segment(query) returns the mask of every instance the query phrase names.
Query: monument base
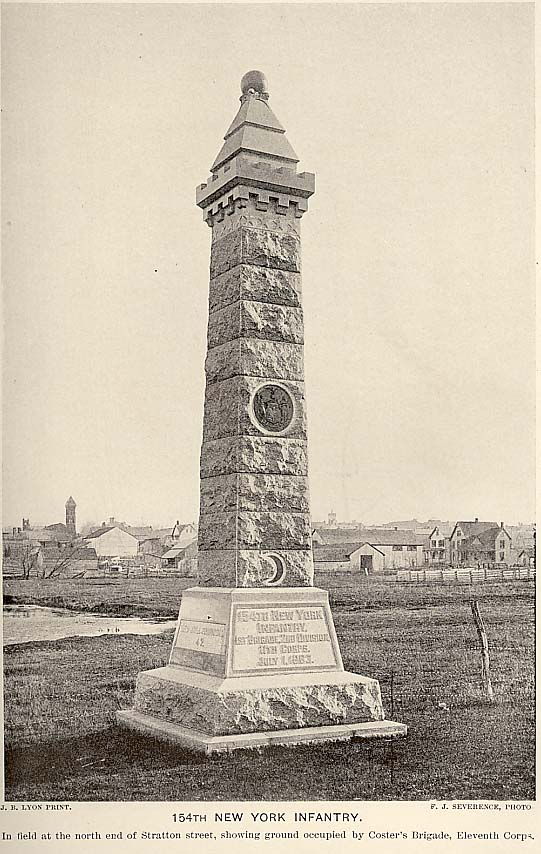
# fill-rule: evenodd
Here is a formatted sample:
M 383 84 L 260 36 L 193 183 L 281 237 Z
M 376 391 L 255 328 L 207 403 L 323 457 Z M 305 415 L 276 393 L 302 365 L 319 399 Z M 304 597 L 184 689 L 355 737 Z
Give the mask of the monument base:
M 207 754 L 232 751 L 238 749 L 256 749 L 273 745 L 292 746 L 304 743 L 313 743 L 333 741 L 345 741 L 353 738 L 368 739 L 387 738 L 407 735 L 406 725 L 389 721 L 379 721 L 336 725 L 321 727 L 309 727 L 233 735 L 211 736 L 177 724 L 174 724 L 131 710 L 117 712 L 117 721 L 121 725 L 147 735 Z
M 381 737 L 406 734 L 406 726 L 385 721 L 379 684 L 375 679 L 344 671 L 326 591 L 311 587 L 271 589 L 190 588 L 183 593 L 178 625 L 168 666 L 141 672 L 137 678 L 134 709 L 117 713 L 119 723 L 206 752 L 248 747 L 361 737 Z

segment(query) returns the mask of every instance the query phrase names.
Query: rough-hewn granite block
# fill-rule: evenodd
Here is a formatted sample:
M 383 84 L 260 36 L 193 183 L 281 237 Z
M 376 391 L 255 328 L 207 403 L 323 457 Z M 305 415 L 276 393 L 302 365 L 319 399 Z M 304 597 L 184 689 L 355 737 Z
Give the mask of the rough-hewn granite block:
M 256 338 L 301 344 L 303 343 L 303 317 L 301 309 L 290 306 L 276 305 L 269 303 L 252 300 L 240 300 L 209 315 L 208 332 L 208 347 L 212 348 L 240 337 L 249 338 Z
M 205 366 L 207 382 L 211 383 L 241 374 L 256 377 L 270 377 L 289 380 L 304 381 L 303 346 L 300 344 L 287 343 L 258 339 L 248 339 L 240 338 L 212 348 L 208 351 Z
M 237 436 L 205 441 L 202 448 L 200 473 L 202 478 L 223 474 L 238 472 L 249 472 L 303 476 L 308 475 L 307 444 L 305 440 L 292 438 L 275 438 L 259 436 Z
M 210 277 L 213 278 L 240 264 L 248 264 L 299 273 L 301 269 L 300 241 L 297 235 L 287 232 L 276 232 L 264 229 L 255 229 L 242 226 L 212 244 L 210 267 Z
M 309 514 L 285 512 L 258 512 L 236 511 L 228 513 L 206 513 L 200 515 L 198 536 L 199 550 L 236 548 L 243 549 L 302 549 L 311 547 L 311 527 Z
M 230 512 L 238 510 L 251 511 L 296 512 L 309 513 L 308 481 L 306 477 L 286 475 L 237 473 L 207 478 L 201 481 L 200 513 Z
M 325 684 L 299 685 L 294 683 L 288 686 L 286 677 L 282 686 L 235 689 L 228 690 L 227 683 L 220 687 L 203 683 L 200 687 L 167 678 L 169 668 L 155 671 L 143 671 L 137 677 L 135 704 L 135 711 L 211 735 L 244 733 L 293 728 L 331 725 L 341 723 L 384 720 L 379 684 L 375 679 L 348 674 L 350 680 L 338 682 L 330 676 Z
M 210 280 L 209 299 L 209 309 L 211 313 L 227 306 L 241 299 L 294 307 L 300 307 L 301 291 L 301 274 L 281 270 L 242 264 Z

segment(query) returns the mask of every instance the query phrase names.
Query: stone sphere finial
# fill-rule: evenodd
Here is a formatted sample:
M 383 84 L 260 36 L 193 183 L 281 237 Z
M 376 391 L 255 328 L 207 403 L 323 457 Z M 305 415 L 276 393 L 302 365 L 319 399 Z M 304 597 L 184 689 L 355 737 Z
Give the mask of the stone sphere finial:
M 252 90 L 260 94 L 268 95 L 268 86 L 266 78 L 264 74 L 256 69 L 248 72 L 242 77 L 241 84 L 241 90 L 243 95 L 248 94 Z

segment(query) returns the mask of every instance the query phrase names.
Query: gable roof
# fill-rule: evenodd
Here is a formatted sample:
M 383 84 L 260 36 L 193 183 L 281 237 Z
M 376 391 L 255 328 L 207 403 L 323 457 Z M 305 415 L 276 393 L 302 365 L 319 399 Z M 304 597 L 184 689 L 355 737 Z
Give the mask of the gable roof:
M 477 541 L 482 546 L 486 548 L 494 548 L 495 541 L 502 533 L 506 535 L 509 540 L 511 539 L 507 531 L 499 526 L 495 526 L 493 527 L 472 535 L 462 540 L 468 545 L 475 545 Z
M 494 522 L 480 522 L 477 520 L 472 521 L 457 521 L 451 533 L 451 539 L 459 526 L 465 537 L 469 537 L 495 527 L 500 527 Z
M 316 529 L 317 534 L 322 538 L 324 545 L 339 544 L 348 544 L 355 543 L 360 546 L 365 543 L 381 545 L 408 545 L 423 546 L 426 541 L 426 534 L 417 533 L 411 530 L 395 530 L 383 528 L 362 528 L 358 527 L 354 529 L 335 528 L 331 529 Z
M 384 556 L 385 554 L 382 550 L 372 543 L 370 542 L 365 542 L 359 544 L 352 554 L 353 554 L 359 549 L 365 547 L 363 546 L 367 546 L 373 550 Z
M 410 530 L 392 530 L 376 528 L 377 529 L 361 529 L 360 536 L 363 543 L 366 542 L 372 545 L 411 545 L 420 546 L 424 545 L 426 538 L 426 534 L 420 534 Z
M 438 528 L 439 532 L 439 536 L 444 538 L 449 539 L 453 530 L 455 526 L 445 522 L 443 523 L 438 523 L 432 527 L 430 531 L 427 535 L 427 539 L 431 539 Z
M 107 533 L 111 531 L 116 529 L 121 531 L 134 539 L 138 538 L 118 525 L 113 525 L 111 526 L 103 526 L 91 532 L 84 537 L 85 540 L 91 539 L 98 538 Z
M 174 546 L 160 556 L 165 559 L 170 559 L 181 556 L 186 550 L 188 546 L 187 544 L 180 546 Z
M 358 525 L 354 528 L 328 528 L 320 527 L 313 530 L 312 535 L 317 534 L 321 539 L 325 545 L 344 543 L 358 542 L 361 535 L 361 531 Z
M 315 562 L 330 562 L 347 561 L 352 553 L 364 544 L 360 542 L 353 543 L 317 545 L 314 549 L 313 552 Z
M 194 531 L 192 523 L 182 524 L 176 523 L 172 527 L 158 528 L 154 529 L 151 525 L 147 526 L 132 526 L 125 524 L 119 524 L 118 527 L 134 536 L 141 541 L 152 539 L 165 539 L 169 537 L 180 537 L 190 528 Z

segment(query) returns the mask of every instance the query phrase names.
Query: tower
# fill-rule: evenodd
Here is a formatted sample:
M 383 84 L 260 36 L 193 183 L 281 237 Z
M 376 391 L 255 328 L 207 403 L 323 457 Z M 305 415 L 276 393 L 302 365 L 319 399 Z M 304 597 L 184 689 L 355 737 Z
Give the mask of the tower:
M 207 752 L 267 744 L 404 734 L 405 726 L 385 721 L 377 680 L 344 671 L 326 591 L 314 588 L 307 458 L 307 419 L 304 382 L 300 223 L 314 189 L 314 175 L 297 171 L 297 157 L 269 106 L 266 80 L 259 71 L 251 71 L 241 79 L 241 106 L 226 134 L 207 183 L 198 186 L 195 199 L 212 231 L 204 415 L 200 468 L 200 510 L 198 536 L 198 585 L 183 592 L 178 624 L 168 666 L 138 674 L 134 709 L 118 712 L 118 722 Z
M 76 503 L 71 495 L 66 502 L 65 507 L 65 523 L 69 533 L 75 536 L 76 534 Z

